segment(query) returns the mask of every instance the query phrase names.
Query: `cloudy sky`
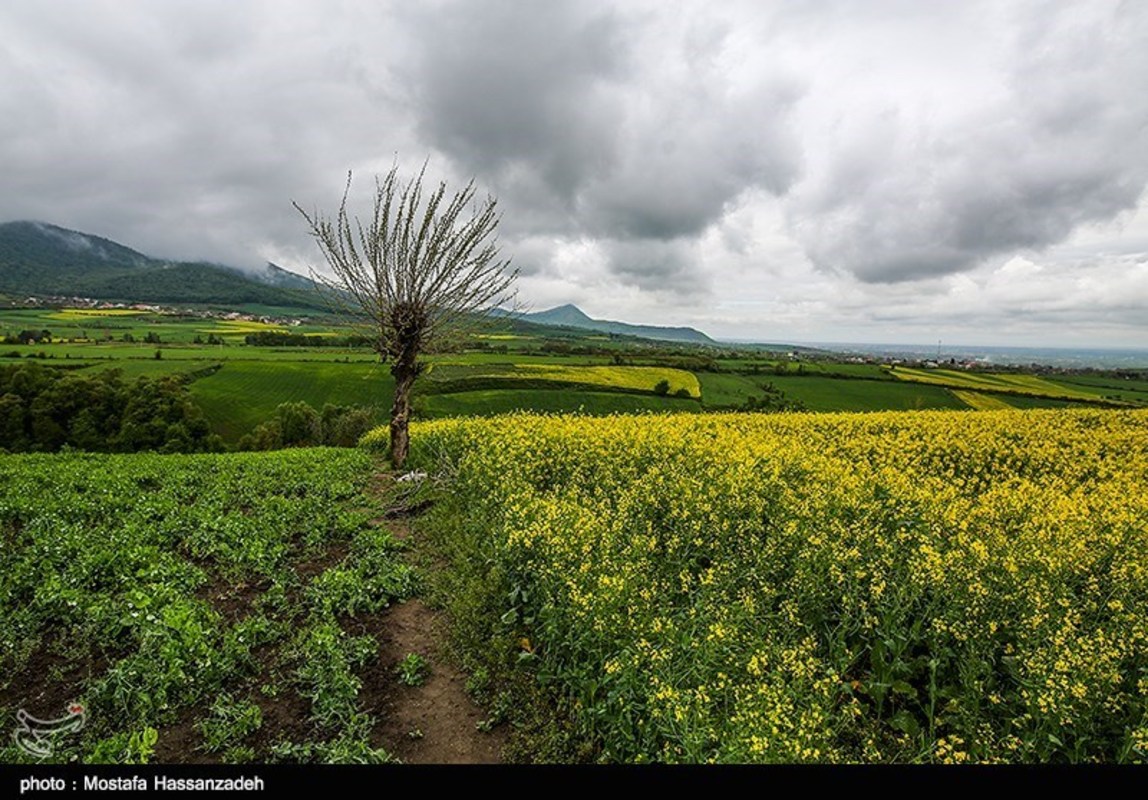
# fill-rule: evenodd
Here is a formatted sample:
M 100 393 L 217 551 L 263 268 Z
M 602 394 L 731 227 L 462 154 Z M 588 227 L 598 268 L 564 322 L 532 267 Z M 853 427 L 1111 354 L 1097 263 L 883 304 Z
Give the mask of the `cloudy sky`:
M 455 182 L 470 178 L 500 199 L 503 247 L 521 270 L 520 299 L 537 309 L 572 301 L 594 316 L 637 322 L 692 324 L 718 337 L 766 340 L 1148 347 L 1148 3 L 1081 0 L 1059 2 L 939 1 L 682 2 L 646 1 L 294 2 L 290 0 L 4 0 L 0 16 L 0 219 L 38 219 L 106 236 L 156 256 L 255 265 L 267 260 L 301 271 L 319 258 L 291 201 L 327 210 L 337 204 L 348 169 L 356 176 L 354 198 L 365 199 L 372 176 L 397 162 Z

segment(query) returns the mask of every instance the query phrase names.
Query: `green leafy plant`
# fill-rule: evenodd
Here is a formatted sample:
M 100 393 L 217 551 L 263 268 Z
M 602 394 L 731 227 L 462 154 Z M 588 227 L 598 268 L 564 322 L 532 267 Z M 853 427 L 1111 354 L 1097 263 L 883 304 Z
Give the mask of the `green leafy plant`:
M 358 713 L 357 698 L 361 682 L 355 671 L 377 653 L 377 643 L 372 637 L 350 637 L 331 619 L 313 624 L 301 631 L 293 646 L 293 657 L 298 663 L 295 673 L 300 693 L 311 701 L 311 717 L 322 726 L 334 730 L 350 725 Z
M 427 661 L 423 656 L 416 653 L 408 653 L 395 668 L 401 683 L 408 686 L 420 686 L 425 680 L 430 667 Z
M 59 759 L 92 763 L 144 763 L 153 761 L 164 730 L 191 714 L 198 719 L 203 748 L 234 764 L 266 759 L 267 751 L 252 752 L 251 732 L 259 728 L 266 696 L 285 703 L 296 690 L 312 702 L 311 713 L 329 741 L 319 759 L 367 762 L 386 759 L 370 747 L 370 725 L 359 706 L 359 672 L 378 652 L 374 640 L 348 636 L 334 619 L 347 612 L 379 607 L 412 589 L 413 573 L 401 563 L 394 539 L 364 526 L 360 489 L 370 467 L 370 456 L 355 450 L 293 451 L 216 455 L 94 454 L 88 453 L 8 455 L 0 463 L 0 641 L 5 642 L 5 680 L 14 686 L 30 680 L 34 655 L 49 643 L 58 662 L 90 673 L 80 693 L 91 718 L 82 734 L 60 741 Z M 320 557 L 333 541 L 353 549 L 348 564 L 354 590 L 330 604 L 306 589 L 318 579 L 299 573 L 300 559 Z M 0 751 L 0 760 L 20 758 L 14 745 Z
M 84 760 L 88 763 L 97 764 L 148 764 L 155 753 L 155 746 L 158 741 L 158 731 L 150 726 L 139 730 L 119 733 L 95 743 Z
M 210 716 L 202 721 L 197 726 L 203 738 L 203 749 L 209 752 L 215 752 L 235 744 L 262 726 L 262 712 L 258 705 L 249 701 L 237 701 L 227 694 L 213 702 Z

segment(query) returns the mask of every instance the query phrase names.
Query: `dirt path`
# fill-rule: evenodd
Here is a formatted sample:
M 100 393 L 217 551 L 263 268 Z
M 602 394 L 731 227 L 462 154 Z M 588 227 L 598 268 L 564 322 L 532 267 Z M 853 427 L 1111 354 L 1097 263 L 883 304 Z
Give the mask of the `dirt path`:
M 485 733 L 478 728 L 485 716 L 466 691 L 466 675 L 447 658 L 442 644 L 445 639 L 445 622 L 439 613 L 417 598 L 412 598 L 387 610 L 372 627 L 371 633 L 380 641 L 380 657 L 376 665 L 364 678 L 364 694 L 377 697 L 373 711 L 380 721 L 372 736 L 372 744 L 382 747 L 405 763 L 440 764 L 465 763 L 498 763 L 507 733 L 502 726 Z M 408 686 L 400 682 L 396 670 L 400 662 L 410 653 L 421 655 L 430 664 L 425 680 L 417 686 Z M 416 538 L 417 518 L 391 509 L 374 522 L 389 528 L 397 538 L 411 541 Z M 394 494 L 386 491 L 386 479 L 371 482 L 379 500 L 384 501 Z

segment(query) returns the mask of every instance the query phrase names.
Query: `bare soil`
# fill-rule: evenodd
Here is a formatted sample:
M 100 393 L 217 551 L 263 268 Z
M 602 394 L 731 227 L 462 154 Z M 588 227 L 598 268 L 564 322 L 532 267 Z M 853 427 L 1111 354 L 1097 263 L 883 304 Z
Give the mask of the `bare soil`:
M 477 727 L 486 717 L 466 692 L 466 676 L 445 656 L 442 646 L 442 622 L 435 611 L 415 597 L 393 607 L 382 615 L 377 629 L 366 629 L 380 641 L 380 659 L 365 676 L 360 696 L 380 722 L 372 734 L 372 745 L 382 747 L 405 763 L 428 764 L 491 764 L 500 762 L 507 731 L 500 727 L 484 733 Z M 421 685 L 407 686 L 398 679 L 398 664 L 411 652 L 422 656 L 429 664 L 429 671 Z
M 58 635 L 50 634 L 37 647 L 19 673 L 0 693 L 0 708 L 23 709 L 36 718 L 50 719 L 64 716 L 69 705 L 79 699 L 86 683 L 94 677 L 102 675 L 117 655 L 107 653 L 95 648 L 70 648 Z
M 372 745 L 381 746 L 405 763 L 420 764 L 499 764 L 508 733 L 504 725 L 485 732 L 478 728 L 486 716 L 466 691 L 466 676 L 451 660 L 445 649 L 446 624 L 440 613 L 415 597 L 388 609 L 360 629 L 350 628 L 352 634 L 371 633 L 380 643 L 380 658 L 364 676 L 360 696 L 380 722 L 372 733 Z M 407 504 L 401 502 L 388 507 L 373 524 L 385 526 L 398 539 L 417 545 L 417 516 L 429 507 L 429 503 Z M 421 655 L 430 665 L 425 680 L 417 686 L 407 686 L 398 679 L 397 666 L 410 653 Z M 376 475 L 370 487 L 381 497 L 394 496 L 392 479 L 384 473 Z

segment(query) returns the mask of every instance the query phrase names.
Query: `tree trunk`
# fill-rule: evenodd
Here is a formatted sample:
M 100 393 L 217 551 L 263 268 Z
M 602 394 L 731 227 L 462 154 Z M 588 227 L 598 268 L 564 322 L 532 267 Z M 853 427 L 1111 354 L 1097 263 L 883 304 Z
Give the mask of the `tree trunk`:
M 418 373 L 415 363 L 408 363 L 404 361 L 393 363 L 391 373 L 395 380 L 395 388 L 390 421 L 390 455 L 392 466 L 395 470 L 401 469 L 406 460 L 409 450 L 409 433 L 410 397 L 413 385 Z

